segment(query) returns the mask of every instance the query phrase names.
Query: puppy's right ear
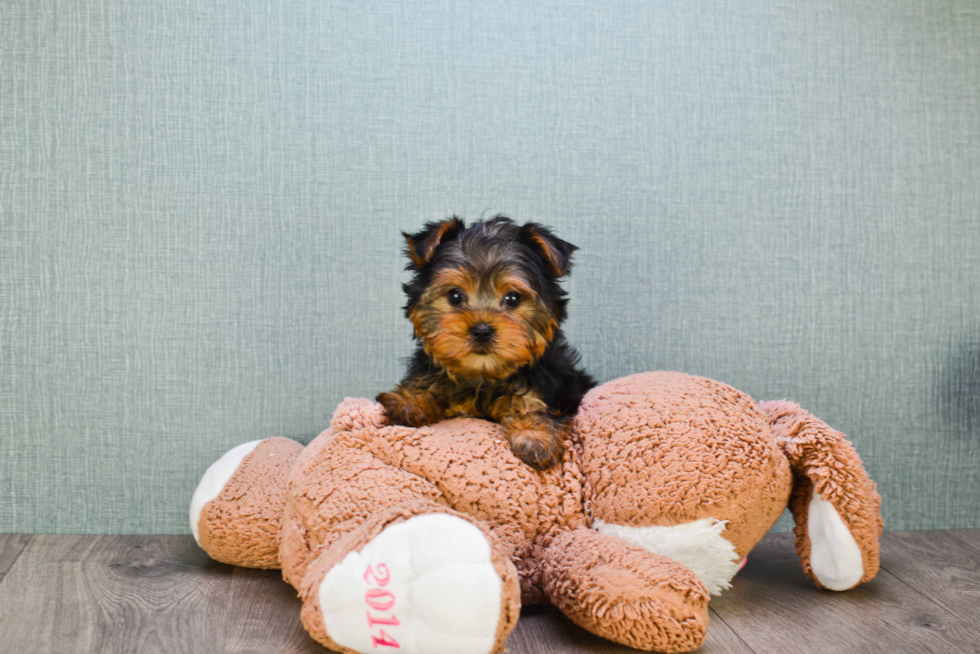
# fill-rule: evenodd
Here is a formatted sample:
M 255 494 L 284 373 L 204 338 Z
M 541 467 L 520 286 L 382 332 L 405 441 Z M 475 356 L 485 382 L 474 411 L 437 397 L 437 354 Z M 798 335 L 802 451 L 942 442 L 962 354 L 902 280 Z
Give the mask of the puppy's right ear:
M 406 241 L 405 253 L 410 260 L 409 269 L 419 270 L 427 265 L 432 259 L 439 245 L 452 239 L 461 231 L 465 229 L 465 223 L 456 216 L 441 222 L 429 222 L 422 231 L 415 234 L 401 233 Z

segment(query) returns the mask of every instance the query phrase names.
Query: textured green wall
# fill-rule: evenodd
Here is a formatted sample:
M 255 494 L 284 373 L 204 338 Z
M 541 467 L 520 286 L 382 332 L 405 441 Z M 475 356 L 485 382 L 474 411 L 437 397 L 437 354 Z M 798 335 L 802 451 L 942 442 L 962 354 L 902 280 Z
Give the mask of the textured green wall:
M 0 531 L 187 533 L 187 502 L 201 472 L 236 443 L 275 434 L 307 441 L 327 425 L 334 405 L 345 395 L 373 395 L 395 383 L 410 347 L 409 327 L 401 316 L 399 231 L 454 212 L 473 217 L 500 211 L 550 224 L 582 249 L 570 285 L 573 301 L 568 332 L 601 380 L 648 369 L 680 369 L 725 380 L 759 398 L 793 398 L 851 436 L 883 493 L 888 528 L 979 527 L 980 482 L 980 9 L 976 3 L 925 0 L 698 2 L 411 2 L 52 0 L 0 0 Z

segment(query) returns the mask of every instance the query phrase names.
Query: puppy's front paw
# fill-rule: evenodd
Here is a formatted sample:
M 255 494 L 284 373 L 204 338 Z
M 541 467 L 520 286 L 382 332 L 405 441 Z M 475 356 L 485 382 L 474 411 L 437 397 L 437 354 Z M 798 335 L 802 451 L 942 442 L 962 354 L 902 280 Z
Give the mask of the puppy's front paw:
M 408 395 L 402 391 L 397 390 L 393 392 L 380 393 L 375 400 L 383 405 L 388 424 L 414 427 L 418 427 L 434 423 L 437 419 L 431 407 L 427 406 L 414 397 Z
M 539 470 L 547 470 L 561 461 L 564 449 L 560 436 L 556 430 L 542 429 L 522 429 L 508 433 L 508 438 L 513 452 L 526 464 Z

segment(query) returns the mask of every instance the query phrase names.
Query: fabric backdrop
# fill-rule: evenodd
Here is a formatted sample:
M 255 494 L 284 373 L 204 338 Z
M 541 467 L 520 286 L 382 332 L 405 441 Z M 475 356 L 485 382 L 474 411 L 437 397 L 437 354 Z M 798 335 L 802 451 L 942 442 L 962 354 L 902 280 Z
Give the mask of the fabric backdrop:
M 760 399 L 790 398 L 850 435 L 881 490 L 889 529 L 980 527 L 980 7 L 975 1 L 879 0 L 440 2 L 137 0 L 0 0 L 0 532 L 188 533 L 187 503 L 200 475 L 217 456 L 240 442 L 277 434 L 307 441 L 323 429 L 343 396 L 371 396 L 397 382 L 412 342 L 402 314 L 400 232 L 455 212 L 471 219 L 500 212 L 547 223 L 582 249 L 568 286 L 573 300 L 567 330 L 591 371 L 602 380 L 650 369 L 676 369 L 720 379 Z

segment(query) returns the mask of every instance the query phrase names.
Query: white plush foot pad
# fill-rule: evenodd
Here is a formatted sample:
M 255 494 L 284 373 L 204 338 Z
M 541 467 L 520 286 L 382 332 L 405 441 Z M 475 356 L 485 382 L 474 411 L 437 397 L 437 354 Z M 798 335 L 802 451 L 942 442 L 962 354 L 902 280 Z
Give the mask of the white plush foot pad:
M 490 545 L 480 530 L 464 519 L 446 514 L 429 514 L 389 526 L 359 551 L 350 553 L 327 573 L 319 587 L 318 597 L 327 635 L 338 644 L 364 654 L 389 651 L 410 654 L 487 654 L 493 649 L 500 616 L 502 583 L 492 564 Z

